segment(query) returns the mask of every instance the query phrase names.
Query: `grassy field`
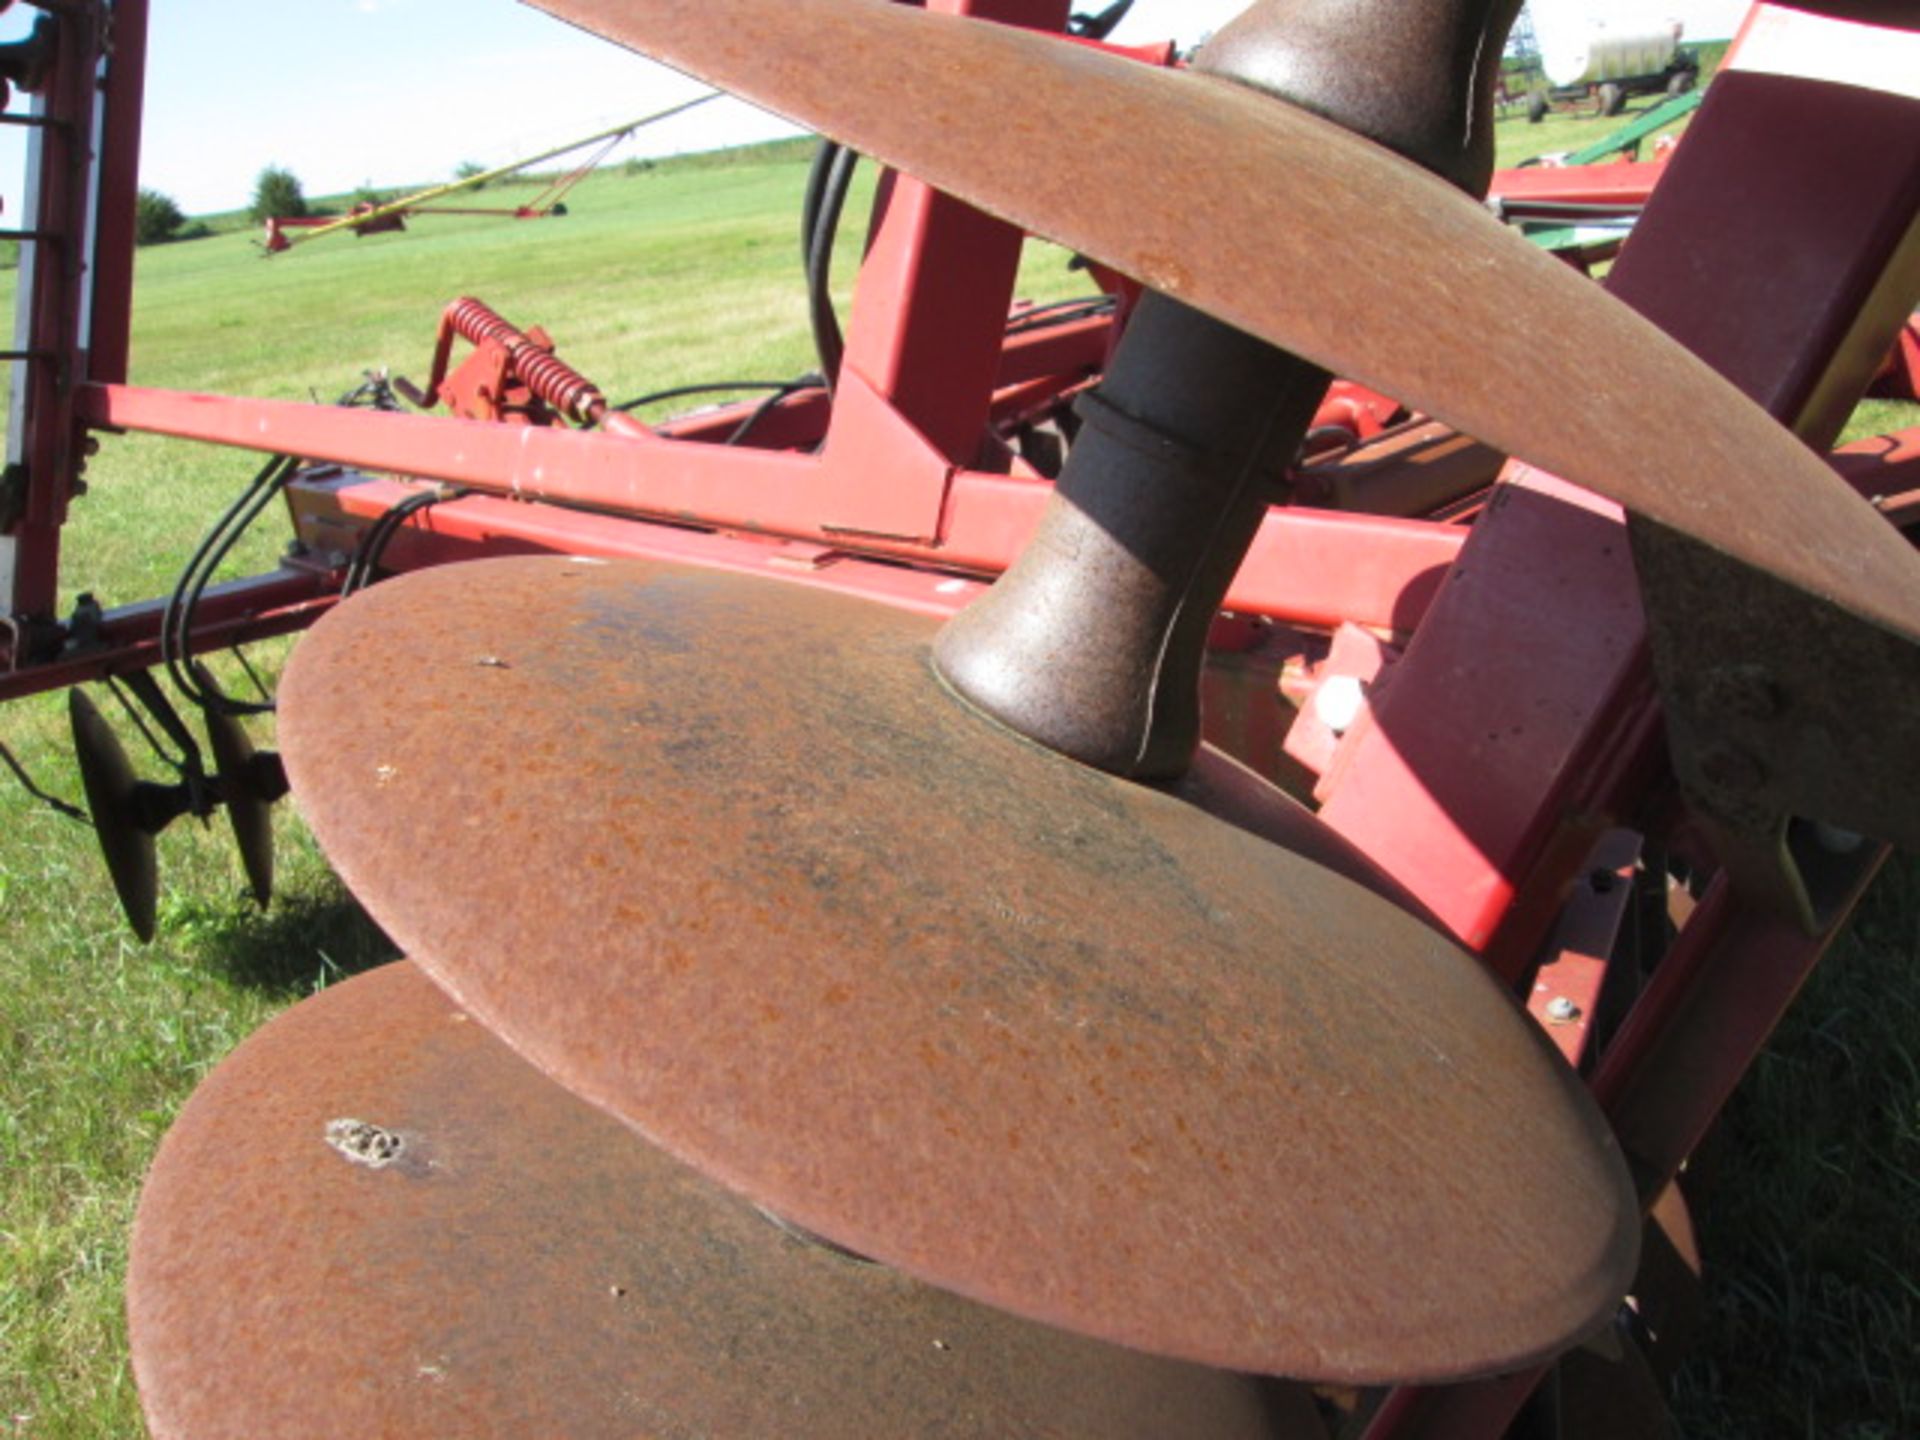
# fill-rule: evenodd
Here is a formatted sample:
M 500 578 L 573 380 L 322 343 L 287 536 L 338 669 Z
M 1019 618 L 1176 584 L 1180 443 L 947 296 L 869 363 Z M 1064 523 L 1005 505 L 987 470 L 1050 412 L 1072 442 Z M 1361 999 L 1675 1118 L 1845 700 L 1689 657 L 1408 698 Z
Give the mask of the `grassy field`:
M 89 832 L 0 783 L 0 1400 L 0 1437 L 121 1437 L 141 1434 L 119 1302 L 129 1223 L 141 1173 L 178 1106 L 213 1063 L 275 1011 L 337 978 L 389 958 L 388 944 L 344 896 L 290 810 L 280 807 L 281 896 L 264 916 L 240 899 L 241 877 L 223 826 L 176 825 L 160 843 L 164 889 L 158 941 L 139 948 L 122 926 Z M 565 354 L 618 398 L 693 380 L 786 377 L 811 366 L 794 233 L 805 166 L 789 151 L 723 165 L 681 164 L 597 176 L 575 193 L 568 218 L 530 222 L 420 220 L 409 234 L 334 239 L 264 262 L 241 231 L 140 253 L 133 377 L 140 383 L 261 396 L 332 398 L 379 365 L 420 378 L 429 358 L 437 311 L 458 292 L 481 295 L 510 318 L 548 325 Z M 1913 1214 L 1920 1213 L 1920 1071 L 1913 1038 L 1920 1015 L 1920 877 L 1910 863 L 1893 870 L 1737 1102 L 1720 1162 L 1719 1224 L 1707 1232 L 1718 1325 L 1678 1402 L 1690 1436 L 1898 1436 L 1920 1432 Z M 165 591 L 214 512 L 256 467 L 254 458 L 135 436 L 106 440 L 70 533 L 66 587 L 117 604 Z M 0 709 L 0 736 L 48 790 L 77 799 L 60 698 L 44 697 Z M 1542 126 L 1502 122 L 1503 156 L 1583 145 L 1607 123 L 1559 117 Z M 1082 290 L 1057 249 L 1032 247 L 1025 290 L 1043 300 Z M 266 527 L 233 557 L 234 572 L 265 567 L 283 537 Z M 851 278 L 853 222 L 837 275 Z M 848 209 L 860 216 L 870 175 Z

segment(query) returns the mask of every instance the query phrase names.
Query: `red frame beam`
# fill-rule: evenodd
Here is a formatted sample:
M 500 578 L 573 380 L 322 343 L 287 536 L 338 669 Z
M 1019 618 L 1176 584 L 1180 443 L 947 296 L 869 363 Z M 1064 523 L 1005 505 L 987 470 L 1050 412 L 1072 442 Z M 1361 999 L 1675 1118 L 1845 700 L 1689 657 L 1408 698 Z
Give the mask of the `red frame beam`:
M 856 411 L 863 428 L 843 428 L 821 457 L 541 427 L 524 427 L 269 400 L 244 400 L 125 386 L 91 386 L 79 395 L 80 414 L 97 424 L 452 482 L 501 495 L 594 508 L 622 517 L 770 535 L 957 570 L 993 575 L 1006 567 L 1032 529 L 1050 487 L 1042 481 L 955 470 L 876 400 Z M 1227 602 L 1232 609 L 1315 626 L 1352 622 L 1405 633 L 1416 625 L 1466 538 L 1464 529 L 1428 522 L 1283 508 L 1271 510 Z M 875 456 L 883 456 L 915 486 L 942 486 L 930 536 L 906 537 L 876 533 L 867 514 L 855 509 Z M 859 518 L 852 524 L 819 519 L 836 514 Z
M 325 571 L 283 570 L 209 588 L 200 601 L 187 652 L 196 655 L 305 629 L 338 600 L 338 579 Z M 0 703 L 49 690 L 151 667 L 161 662 L 160 631 L 165 601 L 153 600 L 104 612 L 100 622 L 97 647 L 63 655 L 56 660 L 30 669 L 0 670 Z
M 96 336 L 104 343 L 102 374 L 124 366 L 130 292 L 132 184 L 138 145 L 139 66 L 144 56 L 145 3 L 137 0 L 112 9 L 114 30 L 124 24 L 128 66 L 110 62 L 100 76 L 101 52 L 90 7 L 55 8 L 39 23 L 57 26 L 53 63 L 34 104 L 38 145 L 29 154 L 30 237 L 22 242 L 17 326 L 25 358 L 15 362 L 14 410 L 25 415 L 15 454 L 10 434 L 8 462 L 19 462 L 24 483 L 21 514 L 10 530 L 11 574 L 1 611 L 16 622 L 50 622 L 56 606 L 60 534 L 84 455 L 85 433 L 73 410 L 74 385 L 87 373 L 87 347 Z M 98 290 L 88 270 L 101 243 L 125 247 L 102 264 Z M 102 179 L 118 188 L 104 193 L 98 217 L 94 214 L 95 183 Z M 96 124 L 109 114 L 117 127 L 102 138 Z

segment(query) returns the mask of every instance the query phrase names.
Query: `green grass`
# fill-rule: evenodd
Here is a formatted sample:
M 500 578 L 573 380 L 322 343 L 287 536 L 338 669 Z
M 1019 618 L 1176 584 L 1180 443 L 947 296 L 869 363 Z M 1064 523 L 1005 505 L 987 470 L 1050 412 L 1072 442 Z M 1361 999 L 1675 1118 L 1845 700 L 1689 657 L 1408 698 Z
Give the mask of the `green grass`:
M 1736 1096 L 1707 1157 L 1710 1226 L 1705 1233 L 1713 1335 L 1686 1374 L 1676 1409 L 1686 1435 L 1816 1437 L 1820 1440 L 1894 1440 L 1920 1433 L 1920 1252 L 1913 1221 L 1920 1215 L 1920 980 L 1920 864 L 1908 857 L 1889 867 Z
M 158 942 L 143 950 L 125 933 L 89 833 L 0 782 L 0 1409 L 0 1437 L 121 1437 L 141 1434 L 120 1307 L 126 1240 L 141 1173 L 177 1108 L 201 1076 L 240 1039 L 285 1005 L 392 952 L 335 882 L 289 807 L 280 807 L 280 898 L 265 916 L 241 898 L 242 878 L 223 825 L 176 824 L 160 841 L 164 892 Z M 379 365 L 422 379 L 439 309 L 459 292 L 480 295 L 513 320 L 547 325 L 565 355 L 617 397 L 703 379 L 792 375 L 812 365 L 795 254 L 803 153 L 790 146 L 727 158 L 603 172 L 576 190 L 567 218 L 524 222 L 421 218 L 406 235 L 330 238 L 263 261 L 241 227 L 139 253 L 133 370 L 138 383 L 247 395 L 332 398 Z M 1706 1233 L 1719 1323 L 1683 1390 L 1681 1411 L 1691 1436 L 1889 1436 L 1920 1431 L 1912 1226 L 1920 1164 L 1920 1084 L 1914 1047 L 1920 877 L 1910 862 L 1894 870 L 1735 1104 L 1719 1211 L 1733 1218 Z M 66 549 L 65 588 L 117 604 L 163 592 L 217 509 L 254 469 L 257 458 L 144 437 L 109 437 L 91 468 Z M 40 697 L 0 709 L 0 736 L 48 789 L 78 799 L 60 698 Z M 1084 290 L 1053 247 L 1032 247 L 1024 291 L 1043 300 Z M 845 303 L 871 174 L 853 200 L 837 274 Z M 282 537 L 265 526 L 230 562 L 233 573 L 266 567 Z M 1501 140 L 1540 138 L 1523 120 L 1502 122 Z
M 1622 114 L 1612 117 L 1599 116 L 1591 105 L 1572 110 L 1556 109 L 1537 124 L 1528 122 L 1523 106 L 1516 104 L 1496 120 L 1496 137 L 1501 165 L 1509 166 L 1548 155 L 1572 153 L 1605 138 L 1664 101 L 1664 95 L 1630 98 Z M 1653 138 L 1643 141 L 1641 159 L 1651 159 Z M 1663 133 L 1684 133 L 1684 122 Z

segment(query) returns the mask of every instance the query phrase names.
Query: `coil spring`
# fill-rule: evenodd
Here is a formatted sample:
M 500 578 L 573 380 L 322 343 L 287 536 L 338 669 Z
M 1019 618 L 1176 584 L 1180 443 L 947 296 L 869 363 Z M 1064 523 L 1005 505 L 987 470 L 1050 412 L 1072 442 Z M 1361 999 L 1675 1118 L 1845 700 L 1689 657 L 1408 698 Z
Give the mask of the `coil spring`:
M 589 422 L 606 403 L 599 388 L 564 361 L 537 344 L 484 303 L 471 297 L 463 297 L 447 308 L 446 321 L 455 332 L 476 346 L 487 339 L 505 348 L 514 371 L 533 394 L 560 413 L 579 422 Z

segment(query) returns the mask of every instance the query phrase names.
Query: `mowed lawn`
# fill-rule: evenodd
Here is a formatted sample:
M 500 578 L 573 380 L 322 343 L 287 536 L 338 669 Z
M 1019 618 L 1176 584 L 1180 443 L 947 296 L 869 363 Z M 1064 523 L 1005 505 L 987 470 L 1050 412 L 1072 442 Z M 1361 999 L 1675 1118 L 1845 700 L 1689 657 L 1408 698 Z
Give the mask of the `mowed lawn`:
M 124 927 L 89 831 L 0 782 L 0 1438 L 140 1435 L 120 1303 L 128 1234 L 141 1175 L 173 1114 L 208 1068 L 276 1011 L 336 979 L 391 957 L 389 946 L 343 894 L 288 805 L 279 808 L 280 895 L 264 916 L 241 898 L 242 876 L 223 821 L 177 824 L 160 839 L 163 890 L 158 940 L 141 948 Z M 525 222 L 422 218 L 408 234 L 322 240 L 267 262 L 242 232 L 146 250 L 139 257 L 133 372 L 137 383 L 255 396 L 332 399 L 378 367 L 423 380 L 441 307 L 460 294 L 478 295 L 515 322 L 547 326 L 563 354 L 619 398 L 699 380 L 787 378 L 812 366 L 796 242 L 806 152 L 793 146 L 725 163 L 608 169 L 574 192 L 567 218 Z M 1902 1436 L 1920 1429 L 1913 1215 L 1920 1212 L 1920 1070 L 1912 1037 L 1920 1020 L 1920 875 L 1907 863 L 1892 870 L 1743 1093 L 1716 1162 L 1719 1224 L 1706 1231 L 1717 1325 L 1681 1396 L 1688 1435 Z M 84 590 L 110 606 L 165 593 L 211 519 L 257 467 L 259 458 L 143 437 L 108 437 L 90 470 L 65 557 L 68 602 Z M 62 696 L 46 696 L 0 708 L 0 737 L 45 788 L 77 801 Z M 1502 139 L 1531 148 L 1573 148 L 1606 123 L 1560 118 L 1536 129 L 1518 118 L 1501 124 Z M 1032 246 L 1024 291 L 1041 300 L 1081 292 L 1060 250 Z M 866 171 L 850 207 L 837 275 L 845 302 L 872 178 Z M 233 557 L 232 574 L 270 566 L 285 529 L 266 523 Z M 1874 423 L 1913 423 L 1915 417 L 1883 407 Z M 132 750 L 143 774 L 161 773 L 152 756 Z M 259 648 L 270 671 L 284 647 Z

